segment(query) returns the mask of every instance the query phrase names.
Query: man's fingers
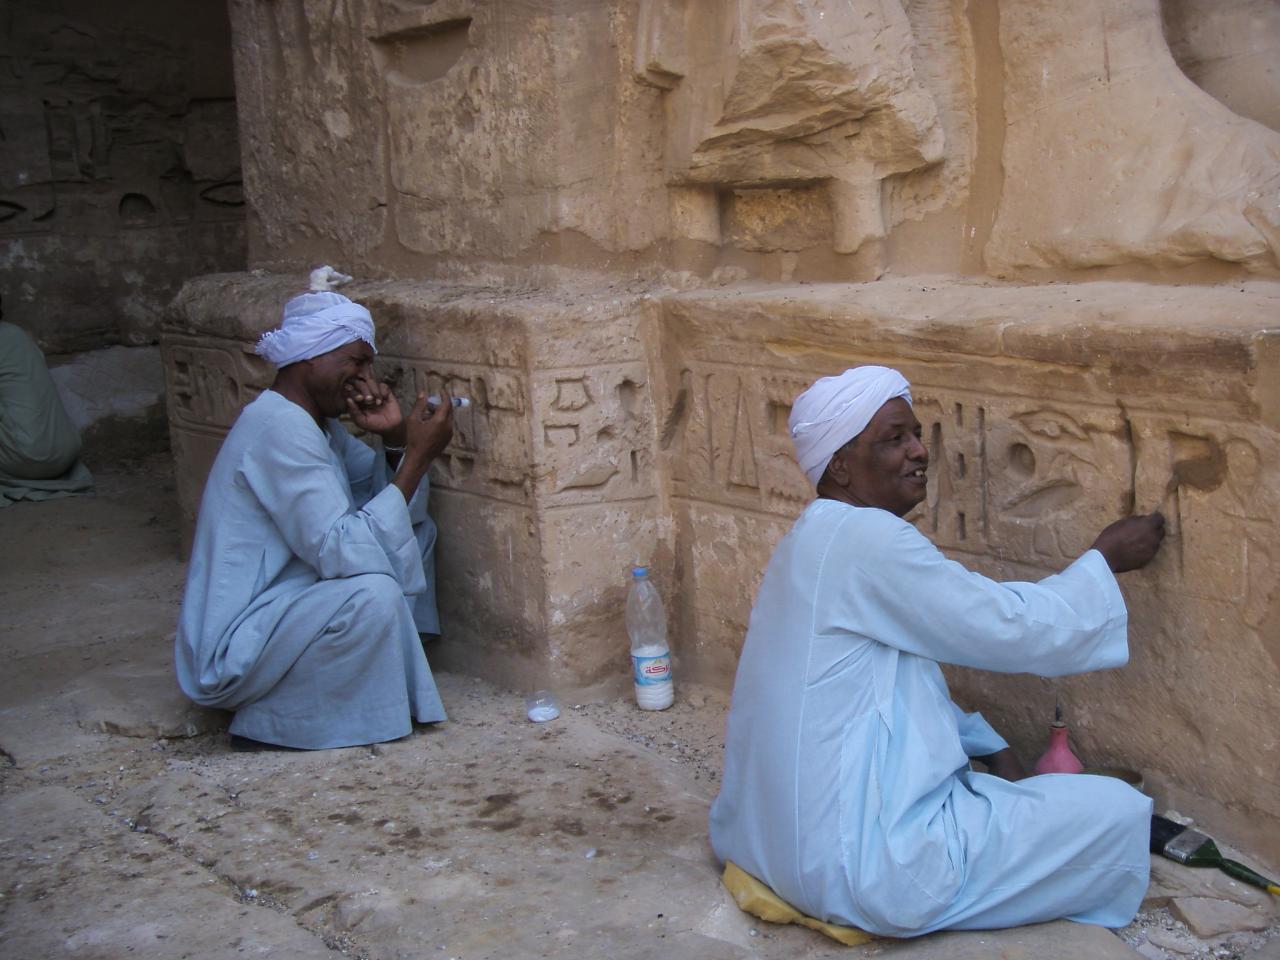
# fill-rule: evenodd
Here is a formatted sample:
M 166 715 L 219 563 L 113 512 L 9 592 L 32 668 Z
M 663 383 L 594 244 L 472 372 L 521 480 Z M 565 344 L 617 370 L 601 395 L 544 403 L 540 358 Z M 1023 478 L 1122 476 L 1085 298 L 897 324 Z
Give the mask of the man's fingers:
M 442 386 L 439 398 L 439 403 L 430 412 L 430 418 L 438 422 L 448 422 L 452 420 L 453 412 L 453 402 L 452 397 L 447 388 Z
M 425 392 L 419 392 L 415 403 L 411 410 L 411 415 L 420 419 L 424 419 L 426 415 L 428 405 L 427 402 L 427 396 Z
M 452 397 L 447 387 L 442 385 L 441 392 L 441 400 L 440 405 L 435 414 L 438 417 L 442 420 L 449 419 L 452 415 L 453 408 Z
M 355 378 L 347 384 L 353 390 L 357 400 L 366 405 L 380 406 L 385 398 L 385 394 L 378 389 L 379 385 L 362 376 Z

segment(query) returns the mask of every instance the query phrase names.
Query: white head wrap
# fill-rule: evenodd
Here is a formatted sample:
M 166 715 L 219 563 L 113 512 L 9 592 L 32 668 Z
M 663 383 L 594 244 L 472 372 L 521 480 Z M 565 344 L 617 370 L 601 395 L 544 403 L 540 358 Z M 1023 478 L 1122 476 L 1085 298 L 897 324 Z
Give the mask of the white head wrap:
M 373 318 L 366 308 L 335 292 L 311 292 L 294 297 L 285 304 L 280 328 L 266 332 L 256 345 L 256 352 L 278 367 L 319 356 L 358 339 L 367 342 L 375 351 Z
M 800 467 L 816 486 L 835 452 L 863 431 L 882 405 L 895 397 L 904 397 L 909 405 L 912 401 L 908 382 L 898 371 L 882 366 L 868 365 L 849 369 L 837 376 L 821 378 L 797 397 L 793 403 L 788 422 Z

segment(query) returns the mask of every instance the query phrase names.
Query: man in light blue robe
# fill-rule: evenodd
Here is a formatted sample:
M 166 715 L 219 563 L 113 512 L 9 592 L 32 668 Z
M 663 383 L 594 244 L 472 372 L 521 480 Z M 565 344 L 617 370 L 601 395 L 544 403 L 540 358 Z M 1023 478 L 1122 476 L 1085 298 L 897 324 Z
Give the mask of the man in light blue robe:
M 911 937 L 946 928 L 1002 928 L 1064 917 L 1114 927 L 1129 923 L 1148 887 L 1150 800 L 1117 779 L 1085 775 L 1026 776 L 1008 745 L 978 713 L 966 714 L 951 701 L 939 662 L 991 670 L 1056 676 L 1123 665 L 1127 659 L 1127 613 L 1113 573 L 1143 565 L 1153 556 L 1164 533 L 1162 516 L 1126 518 L 1106 528 L 1089 550 L 1061 573 L 1035 583 L 997 583 L 948 560 L 902 516 L 925 498 L 927 457 L 905 379 L 885 367 L 861 367 L 814 384 L 793 406 L 791 425 L 801 466 L 816 484 L 818 496 L 779 544 L 770 560 L 754 606 L 736 679 L 728 722 L 723 787 L 710 812 L 710 836 L 716 854 L 757 878 L 798 909 L 818 919 L 893 937 Z M 971 772 L 970 759 L 980 759 L 990 772 Z
M 0 509 L 22 500 L 38 501 L 90 492 L 94 486 L 92 476 L 80 458 L 81 438 L 63 405 L 40 348 L 24 330 L 4 320 L 0 309 Z
M 387 387 L 372 380 L 373 325 L 367 309 L 334 292 L 297 296 L 286 305 L 282 327 L 263 336 L 257 351 L 280 367 L 274 384 L 243 410 L 224 442 L 208 477 L 199 514 L 176 641 L 177 676 L 183 691 L 199 704 L 236 711 L 230 730 L 234 741 L 313 749 L 382 742 L 409 734 L 413 721 L 427 723 L 446 719 L 418 634 L 439 632 L 433 581 L 435 528 L 427 513 L 427 468 L 452 436 L 452 406 L 447 396 L 432 414 L 423 396 L 406 417 Z M 345 411 L 359 427 L 382 437 L 383 453 L 353 438 L 336 418 Z

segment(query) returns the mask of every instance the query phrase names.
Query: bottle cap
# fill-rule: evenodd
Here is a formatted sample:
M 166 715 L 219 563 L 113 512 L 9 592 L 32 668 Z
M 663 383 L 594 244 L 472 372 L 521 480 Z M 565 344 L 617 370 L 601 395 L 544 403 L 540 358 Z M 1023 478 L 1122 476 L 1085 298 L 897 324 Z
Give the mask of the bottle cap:
M 646 577 L 648 573 L 648 566 L 640 566 L 638 565 L 633 567 L 632 572 L 633 577 L 636 578 Z

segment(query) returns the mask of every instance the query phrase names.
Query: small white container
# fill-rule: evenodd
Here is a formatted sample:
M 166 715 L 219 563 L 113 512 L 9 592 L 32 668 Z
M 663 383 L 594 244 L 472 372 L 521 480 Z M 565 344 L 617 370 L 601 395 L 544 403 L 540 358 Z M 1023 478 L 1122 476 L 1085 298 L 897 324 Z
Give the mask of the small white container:
M 548 690 L 538 690 L 526 695 L 525 702 L 527 716 L 530 721 L 538 723 L 545 722 L 559 718 L 560 712 L 554 694 Z

